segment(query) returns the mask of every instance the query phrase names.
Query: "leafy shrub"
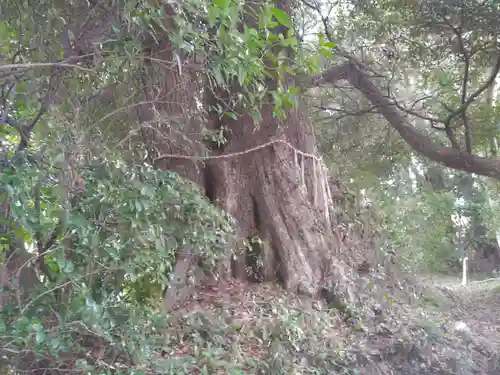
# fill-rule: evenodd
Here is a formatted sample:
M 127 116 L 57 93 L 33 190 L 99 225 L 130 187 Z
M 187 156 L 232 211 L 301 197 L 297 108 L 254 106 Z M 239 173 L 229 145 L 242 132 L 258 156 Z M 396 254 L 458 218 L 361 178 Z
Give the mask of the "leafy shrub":
M 157 342 L 160 318 L 158 306 L 163 288 L 173 267 L 176 252 L 184 248 L 198 252 L 206 258 L 214 260 L 226 250 L 228 238 L 232 231 L 231 219 L 215 209 L 194 184 L 180 178 L 176 173 L 157 171 L 147 166 L 132 166 L 115 157 L 112 161 L 94 160 L 78 171 L 85 184 L 83 191 L 72 192 L 69 205 L 64 198 L 65 187 L 57 167 L 39 168 L 34 164 L 24 163 L 1 174 L 0 189 L 7 193 L 11 211 L 9 221 L 15 223 L 33 260 L 37 259 L 38 242 L 47 248 L 43 258 L 46 268 L 44 272 L 37 270 L 40 281 L 27 301 L 20 301 L 14 292 L 0 314 L 0 341 L 5 348 L 17 353 L 22 350 L 33 351 L 41 357 L 58 358 L 63 352 L 80 361 L 76 364 L 85 367 L 102 367 L 102 363 L 88 361 L 88 347 L 103 347 L 108 359 L 121 355 L 125 362 L 136 362 L 148 355 Z M 46 246 L 52 237 L 56 238 L 52 246 Z
M 454 271 L 461 254 L 455 250 L 454 237 L 454 230 L 452 218 L 455 212 L 453 204 L 455 199 L 452 193 L 446 192 L 437 192 L 423 189 L 417 192 L 400 199 L 393 198 L 380 201 L 381 211 L 384 218 L 384 227 L 389 235 L 385 245 L 395 250 L 404 265 L 414 271 L 436 273 Z

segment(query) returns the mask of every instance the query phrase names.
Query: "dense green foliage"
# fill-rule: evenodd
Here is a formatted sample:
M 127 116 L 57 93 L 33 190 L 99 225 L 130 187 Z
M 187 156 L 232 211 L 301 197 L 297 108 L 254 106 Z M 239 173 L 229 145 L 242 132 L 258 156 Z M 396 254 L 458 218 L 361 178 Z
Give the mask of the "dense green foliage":
M 403 2 L 390 0 L 374 3 L 356 2 L 353 7 L 337 7 L 326 19 L 332 39 L 341 42 L 342 47 L 359 58 L 376 75 L 375 80 L 393 102 L 420 131 L 429 134 L 441 144 L 459 148 L 484 156 L 496 156 L 499 118 L 498 93 L 498 24 L 492 21 L 499 16 L 498 1 L 488 1 L 478 4 L 465 1 L 446 3 L 431 0 L 419 2 Z M 324 91 L 324 95 L 312 98 L 318 131 L 317 139 L 324 154 L 329 158 L 332 171 L 346 184 L 377 202 L 377 208 L 386 219 L 383 228 L 389 232 L 386 247 L 399 252 L 415 270 L 421 272 L 453 270 L 464 255 L 472 259 L 487 247 L 498 247 L 496 233 L 498 229 L 498 183 L 478 176 L 469 176 L 441 167 L 437 176 L 432 176 L 436 167 L 423 157 L 412 152 L 377 112 L 377 108 L 359 93 L 342 86 Z M 305 2 L 324 24 L 328 8 L 315 6 L 316 2 Z
M 19 301 L 14 294 L 2 313 L 2 337 L 16 337 L 9 347 L 35 349 L 40 353 L 55 355 L 58 351 L 67 349 L 76 350 L 77 331 L 88 330 L 109 341 L 119 353 L 124 349 L 137 361 L 149 353 L 151 342 L 145 341 L 146 331 L 158 329 L 155 317 L 159 317 L 162 292 L 173 266 L 176 251 L 187 246 L 214 262 L 225 247 L 232 230 L 229 220 L 215 210 L 194 185 L 179 178 L 175 173 L 155 171 L 148 167 L 129 166 L 108 154 L 107 160 L 92 160 L 81 172 L 86 185 L 69 210 L 61 204 L 59 182 L 55 173 L 59 167 L 41 168 L 26 162 L 2 172 L 1 190 L 8 193 L 12 208 L 10 220 L 15 221 L 26 244 L 32 248 L 45 244 L 53 233 L 57 233 L 57 241 L 43 254 L 47 272 L 34 295 L 28 301 Z M 50 317 L 54 313 L 62 326 L 52 330 L 40 317 Z

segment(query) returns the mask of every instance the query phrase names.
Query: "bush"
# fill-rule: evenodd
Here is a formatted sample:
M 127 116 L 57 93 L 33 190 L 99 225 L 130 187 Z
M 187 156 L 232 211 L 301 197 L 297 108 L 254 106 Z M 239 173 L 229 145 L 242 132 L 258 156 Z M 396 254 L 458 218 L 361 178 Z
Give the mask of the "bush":
M 85 189 L 69 193 L 67 202 L 59 167 L 38 168 L 35 164 L 23 163 L 19 167 L 3 170 L 0 189 L 8 194 L 11 215 L 8 220 L 24 240 L 25 246 L 33 260 L 37 259 L 36 250 L 46 250 L 43 256 L 44 267 L 37 267 L 38 283 L 27 301 L 22 301 L 13 292 L 0 315 L 0 334 L 3 347 L 17 354 L 24 350 L 61 363 L 70 361 L 62 353 L 88 371 L 97 369 L 120 354 L 124 363 L 136 362 L 149 354 L 157 344 L 156 337 L 160 328 L 159 302 L 173 266 L 176 252 L 185 247 L 193 249 L 209 259 L 215 260 L 226 250 L 228 238 L 232 231 L 231 221 L 228 217 L 214 208 L 202 195 L 195 185 L 182 179 L 176 173 L 156 171 L 149 167 L 129 165 L 117 158 L 108 161 L 93 160 L 80 170 L 71 172 L 84 180 Z M 89 355 L 89 348 L 101 347 L 105 354 L 101 362 L 95 360 L 95 356 Z M 3 239 L 9 239 L 13 233 L 3 233 Z M 50 246 L 51 236 L 55 240 Z M 38 256 L 37 264 L 42 265 Z
M 388 236 L 384 247 L 394 249 L 404 266 L 415 272 L 434 273 L 446 273 L 456 271 L 456 267 L 459 263 L 460 254 L 455 248 L 454 238 L 455 230 L 452 218 L 455 211 L 453 206 L 455 198 L 452 193 L 431 191 L 426 189 L 422 189 L 417 192 L 406 196 L 400 199 L 393 197 L 378 202 Z

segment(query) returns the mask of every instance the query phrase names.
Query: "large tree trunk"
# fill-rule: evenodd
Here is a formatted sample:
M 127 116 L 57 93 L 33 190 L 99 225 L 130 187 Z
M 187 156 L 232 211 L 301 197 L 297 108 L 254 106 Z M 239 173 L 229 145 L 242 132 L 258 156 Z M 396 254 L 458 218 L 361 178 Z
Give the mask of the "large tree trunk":
M 253 246 L 253 251 L 260 251 L 261 264 L 255 262 L 255 257 L 250 257 L 248 249 L 232 263 L 232 272 L 235 277 L 248 279 L 257 274 L 266 281 L 277 279 L 283 283 L 286 289 L 315 294 L 332 261 L 330 254 L 339 246 L 319 209 L 322 205 L 314 206 L 308 196 L 307 184 L 301 180 L 301 169 L 295 163 L 296 150 L 307 152 L 308 135 L 306 131 L 307 127 L 300 119 L 296 111 L 290 111 L 286 121 L 280 121 L 272 117 L 270 107 L 264 107 L 262 111 L 263 121 L 258 130 L 254 129 L 253 122 L 249 115 L 243 113 L 238 121 L 228 120 L 223 123 L 230 131 L 231 136 L 221 155 L 227 155 L 227 158 L 211 161 L 207 167 L 212 175 L 210 191 L 214 192 L 212 199 L 234 216 L 238 223 L 241 237 L 250 239 L 258 235 L 263 241 L 263 246 Z M 320 185 L 320 180 L 316 183 L 310 182 L 309 186 Z M 253 151 L 246 151 L 267 144 L 268 145 Z M 314 163 L 310 160 L 307 164 Z
M 210 113 L 209 128 L 214 129 L 224 129 L 228 142 L 219 147 L 212 147 L 214 158 L 208 161 L 205 171 L 205 187 L 208 197 L 236 219 L 242 241 L 239 245 L 239 252 L 233 255 L 231 272 L 234 277 L 251 281 L 280 281 L 286 289 L 312 295 L 317 293 L 325 277 L 333 276 L 341 287 L 349 286 L 344 279 L 345 274 L 340 264 L 333 260 L 334 249 L 342 245 L 334 237 L 327 219 L 328 210 L 324 210 L 327 199 L 326 178 L 322 170 L 322 165 L 314 154 L 316 150 L 311 127 L 297 108 L 287 110 L 286 119 L 274 118 L 271 104 L 264 104 L 261 109 L 261 122 L 257 128 L 252 117 L 243 109 L 233 109 L 237 115 L 237 120 L 224 116 L 221 120 L 218 113 Z M 208 109 L 212 107 L 222 98 L 235 94 L 240 90 L 235 84 L 231 93 L 219 88 L 220 92 L 214 93 L 207 85 L 205 103 Z M 289 13 L 291 1 L 282 1 L 277 6 Z M 255 21 L 250 18 L 243 21 L 250 25 Z M 287 84 L 293 84 L 292 77 L 287 77 Z M 261 239 L 257 244 L 252 240 L 256 237 Z M 275 87 L 276 82 L 269 82 L 270 87 Z M 253 2 L 252 7 L 259 6 Z
M 196 95 L 200 88 L 196 81 L 196 72 L 193 68 L 189 68 L 181 51 L 176 50 L 168 35 L 164 32 L 164 37 L 159 44 L 154 40 L 149 40 L 151 62 L 146 61 L 147 68 L 142 78 L 143 89 L 148 103 L 140 108 L 139 119 L 143 126 L 145 142 L 155 167 L 164 170 L 174 171 L 203 187 L 203 165 L 195 157 L 201 155 L 204 149 L 202 141 L 201 114 L 197 108 Z M 171 30 L 175 29 L 175 14 L 171 6 L 165 6 L 165 28 Z M 179 155 L 182 157 L 157 158 L 164 154 Z M 162 34 L 160 29 L 157 34 Z M 194 156 L 193 160 L 188 158 Z
M 165 32 L 160 44 L 150 40 L 150 53 L 151 61 L 143 77 L 144 93 L 147 104 L 140 107 L 139 120 L 143 127 L 142 136 L 151 161 L 155 168 L 172 171 L 198 185 L 204 194 L 205 179 L 203 162 L 199 157 L 208 152 L 203 142 L 202 122 L 203 118 L 201 111 L 197 109 L 197 95 L 201 92 L 196 71 L 194 61 L 186 61 L 181 51 L 177 50 Z M 193 249 L 184 247 L 179 249 L 169 285 L 164 289 L 164 309 L 167 313 L 177 304 L 190 297 L 194 290 L 192 284 L 206 281 L 205 274 L 199 267 L 200 255 Z M 165 29 L 175 31 L 175 12 L 168 4 L 165 8 Z M 161 35 L 160 29 L 157 35 Z
M 199 155 L 201 151 L 192 148 L 172 133 L 158 137 L 165 128 L 158 123 L 147 131 L 147 142 L 150 149 L 161 150 L 154 163 L 159 168 L 177 171 L 183 176 L 203 185 L 208 198 L 236 219 L 242 243 L 234 245 L 242 251 L 233 255 L 230 270 L 232 276 L 251 281 L 263 281 L 280 280 L 286 289 L 313 295 L 317 293 L 324 278 L 330 276 L 339 282 L 340 292 L 350 292 L 342 287 L 349 286 L 344 280 L 345 273 L 340 264 L 333 260 L 334 249 L 340 245 L 333 235 L 327 217 L 328 211 L 325 207 L 327 199 L 326 178 L 323 174 L 322 165 L 315 155 L 315 145 L 310 126 L 297 108 L 288 110 L 285 121 L 273 117 L 271 104 L 265 104 L 261 111 L 262 122 L 257 130 L 251 115 L 243 110 L 239 110 L 237 121 L 226 116 L 220 121 L 217 113 L 209 113 L 209 130 L 225 130 L 229 141 L 221 147 L 210 145 L 213 158 L 207 161 L 201 182 L 198 166 L 187 158 L 175 158 L 170 154 Z M 194 90 L 185 69 L 182 76 L 174 63 L 173 68 L 163 72 L 166 84 L 161 84 L 164 89 L 159 95 L 147 93 L 148 101 L 160 96 L 162 102 L 174 103 L 163 107 L 168 116 L 180 119 L 180 122 L 199 130 L 199 123 L 192 123 L 193 114 L 188 111 L 197 106 L 193 97 Z M 187 274 L 196 260 L 189 248 L 181 250 L 174 273 L 174 287 L 167 290 L 165 297 L 166 311 L 190 293 L 181 291 L 187 288 Z M 163 61 L 177 62 L 172 45 L 166 39 L 159 48 Z M 207 108 L 211 108 L 221 97 L 237 93 L 237 88 L 232 92 L 215 95 L 207 85 L 204 90 Z M 143 109 L 141 122 L 151 122 L 159 106 Z M 289 12 L 289 4 L 282 4 L 281 8 Z M 260 243 L 252 242 L 257 237 L 261 239 Z M 172 22 L 168 27 L 176 27 Z
M 343 270 L 332 259 L 333 250 L 340 245 L 333 235 L 325 215 L 326 177 L 322 173 L 321 165 L 315 155 L 315 146 L 310 124 L 305 121 L 298 109 L 291 109 L 287 111 L 285 120 L 273 117 L 272 104 L 264 104 L 261 110 L 262 121 L 256 129 L 252 116 L 243 110 L 237 111 L 239 117 L 235 120 L 226 116 L 219 120 L 216 113 L 212 119 L 212 126 L 226 129 L 228 140 L 224 146 L 213 151 L 216 158 L 208 162 L 206 171 L 210 198 L 233 216 L 239 225 L 240 237 L 248 241 L 258 236 L 262 241 L 260 245 L 250 244 L 241 244 L 239 253 L 232 262 L 232 274 L 237 278 L 260 281 L 280 280 L 286 289 L 315 295 L 322 281 L 329 271 L 333 270 L 336 278 L 342 278 Z M 214 97 L 224 97 L 224 95 L 214 95 L 207 90 L 207 105 L 213 104 Z

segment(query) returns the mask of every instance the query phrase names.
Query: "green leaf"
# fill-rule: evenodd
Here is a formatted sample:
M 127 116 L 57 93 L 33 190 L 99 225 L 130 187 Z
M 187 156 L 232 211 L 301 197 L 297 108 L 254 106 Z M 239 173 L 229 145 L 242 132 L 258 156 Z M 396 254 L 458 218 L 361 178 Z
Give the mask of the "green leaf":
M 330 50 L 323 48 L 319 48 L 318 51 L 320 54 L 325 56 L 329 57 L 333 56 L 332 52 Z
M 288 37 L 282 41 L 282 45 L 285 47 L 293 47 L 297 46 L 297 39 L 294 37 Z
M 209 27 L 213 27 L 216 23 L 216 22 L 219 17 L 220 10 L 215 6 L 209 6 L 208 9 L 207 15 L 207 19 Z
M 36 343 L 39 344 L 43 343 L 45 340 L 45 336 L 46 338 L 45 332 L 41 331 L 37 331 L 36 334 Z
M 321 40 L 320 43 L 321 46 L 327 48 L 332 48 L 332 49 L 336 47 L 336 44 L 334 42 Z
M 74 266 L 73 262 L 69 261 L 64 262 L 62 266 L 62 271 L 67 274 L 71 274 L 74 270 Z
M 219 69 L 219 67 L 213 67 L 212 72 L 212 74 L 217 84 L 222 85 L 224 85 L 225 81 L 221 72 Z
M 35 331 L 35 335 L 36 343 L 39 344 L 43 343 L 44 342 L 46 337 L 45 332 L 43 326 L 37 323 L 36 323 L 32 325 L 32 329 Z
M 53 350 L 57 350 L 60 349 L 61 345 L 61 343 L 60 338 L 56 336 L 57 337 L 52 337 L 50 341 L 50 345 Z
M 6 331 L 6 325 L 4 320 L 3 317 L 0 316 L 0 333 L 5 333 Z
M 249 112 L 252 118 L 255 122 L 260 122 L 262 119 L 260 112 L 261 111 L 254 110 L 249 111 Z
M 141 189 L 141 194 L 148 197 L 149 198 L 153 199 L 155 195 L 155 190 L 153 186 L 149 185 L 144 185 Z
M 247 73 L 243 64 L 239 64 L 238 67 L 238 80 L 239 84 L 243 86 L 245 82 L 246 76 L 247 78 Z
M 233 112 L 224 112 L 224 116 L 225 115 L 232 118 L 232 119 L 237 120 L 237 117 L 235 113 Z
M 289 16 L 286 12 L 281 9 L 277 8 L 273 8 L 272 11 L 273 15 L 280 24 L 288 28 L 290 28 L 293 26 L 291 20 Z
M 213 0 L 213 4 L 223 9 L 227 8 L 229 5 L 229 1 L 227 0 Z
M 135 208 L 137 212 L 141 212 L 142 210 L 142 206 L 140 201 L 137 200 L 133 203 L 135 204 Z
M 75 213 L 69 217 L 69 223 L 74 226 L 77 227 L 83 228 L 83 227 L 87 226 L 87 220 L 82 215 Z

